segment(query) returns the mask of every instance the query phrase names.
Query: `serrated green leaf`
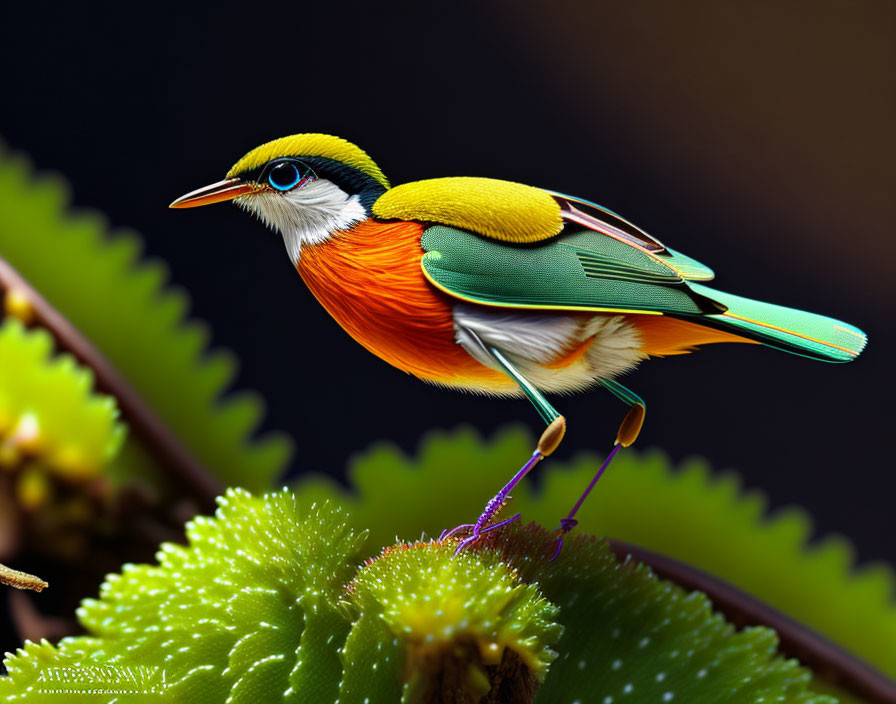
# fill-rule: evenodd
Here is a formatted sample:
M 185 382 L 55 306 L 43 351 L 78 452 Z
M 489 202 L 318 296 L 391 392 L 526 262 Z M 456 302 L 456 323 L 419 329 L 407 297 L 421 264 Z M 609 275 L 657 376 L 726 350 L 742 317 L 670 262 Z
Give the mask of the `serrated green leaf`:
M 550 537 L 539 531 L 526 531 L 516 527 L 492 538 L 505 554 L 524 556 L 510 561 L 527 580 L 536 581 L 547 598 L 561 607 L 561 621 L 567 629 L 557 647 L 559 656 L 536 700 L 537 704 L 551 704 L 578 701 L 582 704 L 622 704 L 626 702 L 750 703 L 779 701 L 824 704 L 837 700 L 806 691 L 811 675 L 793 660 L 786 660 L 777 655 L 777 636 L 767 628 L 748 628 L 738 632 L 713 610 L 709 599 L 701 592 L 690 592 L 654 576 L 646 566 L 630 560 L 619 563 L 609 550 L 607 543 L 582 536 L 567 541 L 557 560 L 548 560 L 554 544 Z

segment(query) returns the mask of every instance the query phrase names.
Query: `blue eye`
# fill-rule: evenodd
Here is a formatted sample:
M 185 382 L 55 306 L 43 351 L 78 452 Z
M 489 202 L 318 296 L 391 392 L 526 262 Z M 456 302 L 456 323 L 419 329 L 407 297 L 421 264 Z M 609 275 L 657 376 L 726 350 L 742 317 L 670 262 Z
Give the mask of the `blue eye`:
M 268 182 L 274 188 L 281 191 L 286 191 L 295 187 L 301 179 L 299 171 L 295 164 L 288 162 L 281 162 L 273 167 L 268 174 Z

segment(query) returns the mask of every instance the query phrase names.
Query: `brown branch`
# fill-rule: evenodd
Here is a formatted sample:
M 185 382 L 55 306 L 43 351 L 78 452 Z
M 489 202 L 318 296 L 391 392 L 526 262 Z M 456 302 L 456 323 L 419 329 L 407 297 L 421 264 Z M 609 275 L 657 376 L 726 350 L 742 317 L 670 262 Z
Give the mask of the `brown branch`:
M 48 583 L 37 577 L 28 573 L 12 569 L 0 563 L 0 583 L 17 589 L 34 591 L 39 592 L 48 587 Z
M 611 550 L 621 560 L 628 556 L 650 567 L 658 576 L 676 583 L 688 590 L 698 590 L 707 594 L 716 609 L 738 627 L 760 625 L 774 629 L 778 634 L 780 641 L 779 649 L 786 655 L 797 659 L 807 666 L 819 679 L 845 690 L 870 704 L 896 704 L 896 683 L 812 630 L 722 580 L 676 560 L 634 545 L 610 539 Z
M 123 417 L 132 431 L 174 483 L 185 487 L 200 505 L 202 511 L 211 512 L 215 506 L 214 499 L 223 492 L 223 486 L 205 466 L 180 440 L 144 400 L 139 393 L 90 341 L 85 337 L 7 262 L 0 256 L 0 289 L 11 302 L 6 302 L 26 321 L 47 329 L 53 336 L 59 349 L 67 352 L 94 372 L 97 389 L 116 398 Z

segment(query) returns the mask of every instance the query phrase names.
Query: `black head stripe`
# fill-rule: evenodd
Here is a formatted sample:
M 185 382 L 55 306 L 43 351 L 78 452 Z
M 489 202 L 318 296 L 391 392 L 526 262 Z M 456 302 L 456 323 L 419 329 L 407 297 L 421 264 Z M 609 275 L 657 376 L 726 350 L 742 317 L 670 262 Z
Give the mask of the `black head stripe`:
M 375 179 L 363 172 L 339 161 L 323 157 L 298 155 L 293 157 L 310 167 L 317 177 L 328 180 L 350 195 L 358 195 L 361 203 L 368 211 L 373 203 L 386 189 Z M 235 176 L 243 180 L 259 181 L 267 163 L 254 168 L 241 172 Z
M 376 180 L 362 171 L 335 160 L 323 157 L 302 157 L 302 160 L 310 166 L 320 178 L 324 178 L 330 181 L 347 193 L 358 196 L 362 205 L 369 211 L 372 204 L 386 189 Z

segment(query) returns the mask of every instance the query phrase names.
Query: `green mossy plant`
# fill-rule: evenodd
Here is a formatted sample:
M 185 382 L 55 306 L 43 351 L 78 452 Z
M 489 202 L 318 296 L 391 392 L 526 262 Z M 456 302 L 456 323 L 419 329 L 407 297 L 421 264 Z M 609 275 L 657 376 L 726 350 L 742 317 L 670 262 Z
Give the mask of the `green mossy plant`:
M 346 643 L 346 652 L 374 652 L 393 639 L 394 657 L 405 664 L 401 693 L 394 672 L 383 678 L 405 701 L 440 701 L 450 692 L 478 701 L 489 694 L 495 682 L 503 683 L 503 697 L 492 697 L 498 701 L 530 699 L 557 653 L 549 647 L 558 641 L 563 628 L 554 622 L 560 610 L 542 597 L 536 585 L 523 583 L 514 569 L 495 551 L 469 551 L 456 556 L 451 553 L 453 544 L 417 543 L 391 546 L 364 567 L 348 588 L 360 616 L 351 641 Z M 351 691 L 360 690 L 369 675 L 362 668 L 353 670 L 349 683 L 341 684 L 340 701 Z M 378 672 L 378 659 L 373 658 L 368 668 Z
M 581 536 L 569 541 L 558 561 L 547 560 L 552 538 L 537 527 L 513 525 L 476 550 L 453 557 L 454 543 L 397 544 L 365 563 L 361 560 L 365 535 L 350 528 L 343 510 L 326 503 L 302 512 L 294 494 L 286 490 L 262 497 L 230 489 L 214 518 L 198 518 L 187 525 L 188 546 L 165 544 L 158 554 L 159 565 L 127 565 L 103 585 L 99 599 L 85 601 L 78 615 L 88 635 L 63 639 L 58 646 L 30 643 L 6 660 L 9 676 L 0 680 L 0 700 L 38 702 L 58 701 L 58 691 L 83 691 L 87 686 L 75 673 L 115 673 L 130 667 L 156 667 L 153 702 L 330 702 L 366 704 L 435 701 L 478 702 L 719 702 L 789 702 L 831 704 L 837 700 L 806 691 L 810 673 L 776 654 L 775 633 L 759 627 L 738 632 L 711 611 L 707 598 L 660 580 L 635 562 L 618 563 L 604 542 Z M 91 701 L 136 701 L 147 695 L 97 694 Z M 89 685 L 96 691 L 122 685 L 92 681 Z M 70 672 L 70 677 L 48 681 L 47 672 Z
M 187 320 L 188 299 L 184 291 L 166 286 L 167 272 L 162 262 L 140 260 L 141 242 L 133 232 L 109 232 L 101 217 L 93 213 L 70 213 L 67 185 L 58 177 L 35 177 L 23 156 L 12 154 L 0 142 L 0 256 L 7 260 L 93 343 L 109 359 L 178 436 L 224 484 L 237 484 L 261 491 L 270 489 L 290 456 L 290 444 L 282 434 L 255 440 L 252 435 L 262 415 L 262 404 L 254 394 L 224 394 L 235 374 L 235 357 L 223 351 L 207 353 L 209 332 L 204 324 Z M 132 440 L 123 461 L 144 453 Z

